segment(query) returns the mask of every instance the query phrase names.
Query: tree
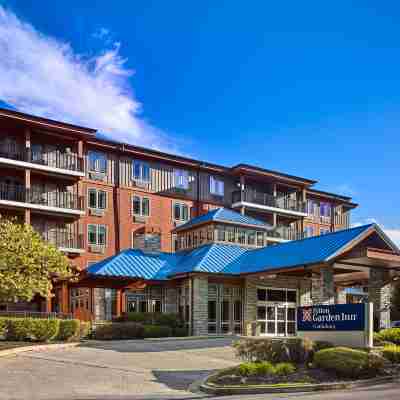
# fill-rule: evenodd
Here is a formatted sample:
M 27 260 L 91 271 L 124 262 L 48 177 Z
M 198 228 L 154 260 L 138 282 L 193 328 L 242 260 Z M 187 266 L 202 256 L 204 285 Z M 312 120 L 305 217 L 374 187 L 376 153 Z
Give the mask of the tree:
M 50 243 L 44 241 L 38 233 L 33 230 L 32 225 L 17 223 L 17 221 L 4 218 L 0 216 L 0 301 L 6 302 L 25 301 L 30 301 L 37 294 L 44 297 L 48 297 L 53 287 L 52 282 L 53 278 L 67 278 L 73 275 L 71 266 L 66 256 Z

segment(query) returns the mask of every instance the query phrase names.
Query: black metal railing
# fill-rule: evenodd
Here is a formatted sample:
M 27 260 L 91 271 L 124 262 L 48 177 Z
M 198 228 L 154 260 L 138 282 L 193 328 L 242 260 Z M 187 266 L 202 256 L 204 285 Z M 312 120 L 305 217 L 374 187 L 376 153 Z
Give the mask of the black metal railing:
M 292 228 L 285 226 L 279 226 L 274 229 L 275 230 L 267 231 L 267 237 L 273 238 L 277 238 L 287 240 L 299 240 L 304 238 L 304 234 L 303 232 L 299 232 L 295 230 Z
M 67 231 L 63 229 L 58 228 L 56 229 L 51 229 L 47 231 L 43 231 L 39 232 L 43 239 L 44 240 L 52 244 L 57 248 L 72 249 L 83 249 L 84 247 L 83 239 L 83 235 L 76 232 Z
M 277 208 L 293 211 L 300 212 L 305 212 L 306 207 L 304 202 L 291 198 L 287 196 L 278 196 L 276 197 L 270 194 L 248 189 L 241 191 L 240 190 L 232 192 L 232 203 L 242 202 L 240 201 L 251 203 Z
M 34 204 L 59 208 L 64 208 L 74 210 L 83 210 L 83 197 L 69 192 L 47 192 L 35 189 L 27 189 L 22 185 L 12 185 L 0 183 L 0 200 L 4 200 Z
M 79 157 L 76 153 L 65 152 L 58 150 L 51 152 L 36 151 L 35 149 L 12 146 L 7 147 L 3 146 L 0 149 L 0 157 L 19 161 L 23 161 L 41 165 L 59 169 L 61 169 L 78 172 L 84 172 L 83 163 L 83 159 Z

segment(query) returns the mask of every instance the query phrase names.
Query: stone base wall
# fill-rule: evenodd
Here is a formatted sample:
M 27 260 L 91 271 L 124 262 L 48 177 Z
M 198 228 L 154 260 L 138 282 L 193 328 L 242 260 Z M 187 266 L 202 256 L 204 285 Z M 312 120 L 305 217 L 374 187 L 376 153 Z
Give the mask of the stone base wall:
M 208 335 L 208 277 L 195 277 L 192 282 L 193 286 L 193 298 L 192 321 L 192 334 L 195 336 Z
M 387 271 L 380 269 L 370 269 L 368 292 L 369 301 L 373 303 L 374 315 L 374 321 L 375 329 L 382 329 L 390 327 L 391 319 L 390 312 L 391 302 L 392 286 L 389 282 L 389 274 Z

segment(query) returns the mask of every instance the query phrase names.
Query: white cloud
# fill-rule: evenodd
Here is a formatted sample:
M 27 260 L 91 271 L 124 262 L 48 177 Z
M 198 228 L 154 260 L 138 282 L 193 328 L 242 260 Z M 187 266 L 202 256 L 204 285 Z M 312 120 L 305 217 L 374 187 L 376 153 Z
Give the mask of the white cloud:
M 120 43 L 114 43 L 111 48 L 105 49 L 95 57 L 76 54 L 70 45 L 42 34 L 0 5 L 0 99 L 20 111 L 95 128 L 109 139 L 128 142 L 132 144 L 176 151 L 175 144 L 169 142 L 166 134 L 146 121 L 141 117 L 142 105 L 135 97 L 129 82 L 134 72 L 126 67 L 126 60 L 120 56 Z M 96 35 L 100 38 L 109 35 L 108 29 L 102 28 Z

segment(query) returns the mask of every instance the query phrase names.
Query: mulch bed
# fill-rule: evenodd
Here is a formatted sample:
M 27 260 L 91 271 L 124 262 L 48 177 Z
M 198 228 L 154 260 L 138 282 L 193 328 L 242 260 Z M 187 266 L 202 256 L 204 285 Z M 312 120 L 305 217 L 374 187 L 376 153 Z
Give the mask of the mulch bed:
M 335 373 L 315 368 L 308 368 L 305 366 L 298 366 L 296 371 L 292 374 L 286 376 L 272 375 L 256 376 L 242 377 L 235 374 L 235 368 L 232 368 L 224 370 L 209 379 L 209 382 L 221 386 L 252 385 L 262 385 L 306 383 L 314 384 L 329 383 L 336 383 L 340 382 L 353 381 L 354 379 L 339 377 Z M 392 365 L 384 369 L 379 376 L 388 376 L 400 373 L 400 366 Z M 374 376 L 359 376 L 358 379 L 366 379 L 371 378 Z

